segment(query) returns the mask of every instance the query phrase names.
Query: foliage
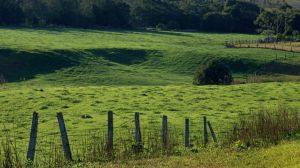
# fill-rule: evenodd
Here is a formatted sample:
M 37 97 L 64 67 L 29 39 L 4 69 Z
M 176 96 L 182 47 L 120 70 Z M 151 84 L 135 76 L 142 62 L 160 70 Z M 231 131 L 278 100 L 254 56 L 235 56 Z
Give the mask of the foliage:
M 118 27 L 116 28 L 124 27 L 128 28 L 133 27 L 155 27 L 159 24 L 163 24 L 170 29 L 188 29 L 212 31 L 223 32 L 238 32 L 253 33 L 257 27 L 253 23 L 259 13 L 259 7 L 252 3 L 229 0 L 224 3 L 216 2 L 207 2 L 203 0 L 176 0 L 172 1 L 156 0 L 126 0 L 122 1 L 118 0 L 18 0 L 16 1 L 4 0 L 0 2 L 0 25 L 18 25 L 41 26 L 49 26 L 53 25 L 79 27 Z
M 298 31 L 300 30 L 298 25 L 299 19 L 298 12 L 295 11 L 289 8 L 285 8 L 283 7 L 279 9 L 267 10 L 263 10 L 260 14 L 256 19 L 255 23 L 260 27 L 259 32 L 267 31 L 271 31 L 275 33 L 273 34 L 278 34 L 291 35 L 293 31 Z
M 272 143 L 276 144 L 279 141 L 286 138 L 291 137 L 300 129 L 300 120 L 298 112 L 282 105 L 279 105 L 276 110 L 265 109 L 267 110 L 261 110 L 257 113 L 253 113 L 248 116 L 239 117 L 241 118 L 237 126 L 235 126 L 230 137 L 230 141 L 235 142 L 239 142 L 241 143 L 247 148 L 251 146 L 259 146 L 262 144 Z
M 18 0 L 14 1 L 8 0 L 2 0 L 0 3 L 0 25 L 16 25 L 39 26 L 53 26 L 51 25 L 78 27 L 103 27 L 126 28 L 155 27 L 160 24 L 164 24 L 169 29 L 189 29 L 206 31 L 225 32 L 234 32 L 253 33 L 259 28 L 262 30 L 272 30 L 277 33 L 285 34 L 289 34 L 294 30 L 300 30 L 299 25 L 299 13 L 290 6 L 286 4 L 282 4 L 278 8 L 270 10 L 266 9 L 261 10 L 259 6 L 254 3 L 232 0 L 226 0 L 224 3 L 219 1 L 213 2 L 208 2 L 204 0 L 175 0 L 171 1 L 159 0 L 126 0 L 122 1 L 118 0 Z
M 218 61 L 213 61 L 209 63 L 204 67 L 201 67 L 196 73 L 194 80 L 194 84 L 199 85 L 203 84 L 208 85 L 216 84 L 219 85 L 227 85 L 232 83 L 233 81 L 232 73 L 228 67 L 222 63 Z

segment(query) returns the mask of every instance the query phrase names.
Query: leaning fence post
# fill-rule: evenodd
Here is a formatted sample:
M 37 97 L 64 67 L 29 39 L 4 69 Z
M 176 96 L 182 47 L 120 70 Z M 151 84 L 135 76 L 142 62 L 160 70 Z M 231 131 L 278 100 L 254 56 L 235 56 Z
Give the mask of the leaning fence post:
M 135 139 L 136 143 L 137 147 L 136 145 L 137 149 L 136 148 L 137 152 L 140 152 L 141 151 L 143 147 L 142 142 L 142 138 L 140 126 L 140 113 L 136 112 L 135 115 Z
M 185 147 L 190 147 L 190 141 L 189 140 L 190 132 L 189 128 L 190 130 L 189 125 L 189 118 L 186 118 L 185 121 Z
M 164 115 L 163 117 L 162 128 L 162 140 L 164 148 L 167 148 L 168 142 L 168 137 L 167 139 L 168 134 L 167 130 L 168 131 L 167 118 L 168 117 Z
M 209 120 L 207 123 L 209 127 L 212 137 L 215 143 L 217 143 L 217 139 L 211 124 Z
M 32 124 L 30 136 L 29 147 L 28 145 L 27 160 L 28 160 L 32 162 L 34 161 L 35 153 L 37 138 L 38 122 L 38 113 L 36 112 L 34 112 L 32 118 Z
M 204 123 L 203 121 L 204 127 L 204 144 L 205 146 L 208 142 L 208 137 L 207 124 L 207 119 L 205 115 L 203 118 Z
M 113 113 L 114 112 L 110 111 L 108 113 L 108 145 L 107 147 L 108 153 L 111 157 L 113 154 Z
M 62 142 L 65 155 L 66 159 L 70 161 L 72 161 L 72 157 L 69 141 L 66 128 L 65 126 L 64 117 L 63 119 L 63 115 L 60 111 L 58 114 L 57 112 L 57 117 L 59 125 L 59 127 L 61 135 Z

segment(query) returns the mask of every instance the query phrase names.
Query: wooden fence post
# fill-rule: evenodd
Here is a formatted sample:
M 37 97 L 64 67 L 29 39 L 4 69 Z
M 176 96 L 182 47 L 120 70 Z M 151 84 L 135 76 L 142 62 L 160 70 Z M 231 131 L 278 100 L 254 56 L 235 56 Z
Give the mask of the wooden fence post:
M 143 150 L 142 137 L 140 126 L 140 113 L 136 112 L 135 115 L 135 134 L 136 148 L 136 152 L 141 152 Z
M 209 127 L 212 137 L 215 143 L 217 143 L 217 139 L 211 124 L 209 120 L 207 123 Z
M 287 54 L 285 52 L 285 61 L 287 58 Z
M 32 124 L 31 128 L 30 139 L 28 149 L 27 156 L 27 160 L 31 161 L 33 163 L 35 155 L 36 144 L 37 140 L 38 121 L 38 113 L 36 112 L 34 112 L 32 118 Z
M 207 120 L 206 116 L 203 117 L 204 131 L 204 144 L 205 146 L 208 142 L 208 137 L 207 124 Z
M 107 148 L 108 152 L 108 155 L 112 156 L 113 154 L 113 113 L 114 112 L 110 111 L 108 113 L 108 144 Z
M 167 138 L 168 134 L 168 129 L 167 116 L 164 115 L 163 117 L 162 128 L 162 140 L 164 148 L 167 148 L 168 144 L 168 136 Z
M 185 121 L 185 147 L 190 147 L 190 140 L 189 142 L 190 133 L 189 122 L 190 124 L 189 118 L 186 118 Z
M 59 125 L 59 127 L 61 135 L 62 143 L 66 159 L 70 161 L 72 161 L 72 157 L 69 141 L 66 128 L 65 126 L 64 117 L 63 119 L 63 115 L 60 111 L 58 114 L 57 112 L 57 117 Z

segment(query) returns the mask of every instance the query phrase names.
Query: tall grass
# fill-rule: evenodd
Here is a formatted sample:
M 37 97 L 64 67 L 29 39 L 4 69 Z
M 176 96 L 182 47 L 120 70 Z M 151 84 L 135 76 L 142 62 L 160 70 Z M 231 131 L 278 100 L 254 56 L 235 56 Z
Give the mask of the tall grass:
M 184 133 L 177 128 L 170 126 L 168 129 L 168 142 L 166 146 L 162 142 L 161 128 L 157 127 L 142 129 L 142 144 L 137 144 L 134 139 L 134 129 L 130 128 L 116 128 L 115 134 L 113 155 L 107 151 L 107 135 L 106 130 L 90 130 L 84 133 L 78 133 L 78 135 L 69 134 L 73 161 L 69 161 L 65 160 L 60 138 L 59 133 L 43 136 L 38 136 L 36 155 L 33 165 L 35 167 L 50 168 L 54 167 L 56 168 L 71 167 L 74 165 L 98 162 L 104 163 L 107 162 L 125 162 L 132 160 L 158 158 L 164 156 L 181 156 L 191 154 L 203 150 L 202 138 L 198 137 L 196 141 L 190 142 L 195 145 L 191 148 L 185 148 L 184 143 Z M 241 147 L 247 147 L 261 145 L 278 143 L 280 140 L 292 137 L 300 128 L 300 119 L 297 110 L 280 105 L 275 109 L 262 109 L 258 112 L 240 118 L 238 124 L 234 127 L 227 140 L 232 144 L 237 144 Z M 20 168 L 27 167 L 32 164 L 25 159 L 25 154 L 24 147 L 17 146 L 18 143 L 11 137 L 7 136 L 1 140 L 0 157 L 0 167 L 7 168 L 11 168 L 15 167 Z M 217 145 L 222 148 L 227 148 L 222 144 Z M 137 147 L 142 147 L 142 150 L 137 150 Z
M 118 134 L 117 132 L 115 136 L 113 155 L 108 152 L 107 145 L 107 132 L 97 130 L 88 131 L 84 133 L 76 135 L 69 135 L 72 154 L 73 156 L 73 161 L 67 161 L 64 156 L 63 150 L 60 137 L 58 133 L 56 134 L 45 136 L 38 136 L 38 139 L 35 159 L 33 163 L 26 160 L 26 151 L 24 147 L 18 146 L 16 141 L 13 141 L 13 136 L 8 136 L 1 141 L 0 156 L 0 167 L 7 168 L 39 167 L 44 168 L 60 168 L 71 167 L 76 164 L 100 162 L 102 163 L 120 161 L 124 162 L 130 160 L 154 158 L 173 155 L 181 155 L 183 152 L 182 148 L 184 144 L 179 135 L 178 137 L 178 129 L 172 128 L 168 128 L 168 142 L 167 146 L 162 145 L 161 129 L 152 128 L 143 132 L 143 144 L 137 144 L 134 139 L 134 132 L 127 128 Z M 136 151 L 136 146 L 141 145 L 142 150 Z
M 23 161 L 18 150 L 18 148 L 16 142 L 8 137 L 3 138 L 5 139 L 0 140 L 0 145 L 1 143 L 0 150 L 0 167 L 7 168 L 18 168 L 22 167 L 23 163 L 22 163 Z
M 262 109 L 258 112 L 254 112 L 247 116 L 240 117 L 239 123 L 235 126 L 229 137 L 230 142 L 240 142 L 247 147 L 252 146 L 262 145 L 271 143 L 274 144 L 278 143 L 280 140 L 292 137 L 296 132 L 300 130 L 300 121 L 299 114 L 297 110 L 286 107 L 280 104 L 276 109 Z

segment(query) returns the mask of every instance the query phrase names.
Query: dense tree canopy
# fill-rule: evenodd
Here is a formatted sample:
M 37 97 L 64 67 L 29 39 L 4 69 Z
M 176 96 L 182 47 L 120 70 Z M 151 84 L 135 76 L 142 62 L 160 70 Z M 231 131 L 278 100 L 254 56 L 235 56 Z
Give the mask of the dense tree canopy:
M 253 3 L 234 0 L 221 0 L 217 1 L 203 0 L 0 0 L 0 25 L 16 25 L 39 26 L 50 26 L 89 27 L 114 27 L 119 28 L 123 27 L 127 28 L 156 27 L 157 25 L 171 29 L 191 29 L 203 31 L 230 32 L 236 32 L 251 33 L 255 32 L 258 28 L 271 30 L 277 33 L 291 33 L 294 29 L 299 31 L 299 21 L 300 14 L 291 9 L 291 7 L 286 5 L 273 11 L 260 9 L 257 5 Z
M 289 35 L 293 33 L 293 31 L 299 31 L 300 29 L 299 23 L 300 19 L 299 16 L 300 16 L 298 12 L 294 11 L 290 6 L 286 5 L 285 5 L 280 8 L 276 9 L 269 9 L 267 10 L 263 9 L 260 14 L 256 19 L 256 24 L 260 27 L 259 31 L 262 32 L 270 32 L 273 34 L 279 35 L 277 34 Z

